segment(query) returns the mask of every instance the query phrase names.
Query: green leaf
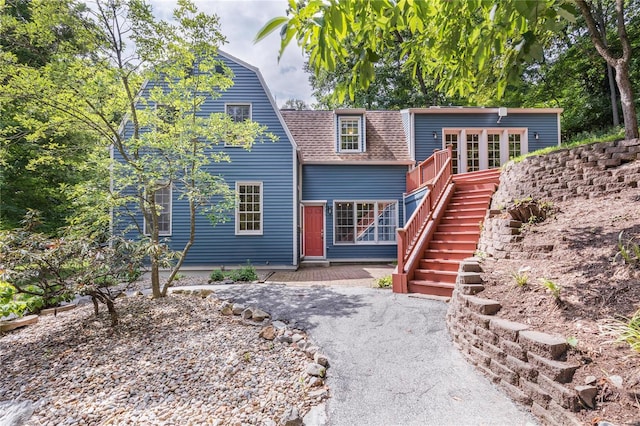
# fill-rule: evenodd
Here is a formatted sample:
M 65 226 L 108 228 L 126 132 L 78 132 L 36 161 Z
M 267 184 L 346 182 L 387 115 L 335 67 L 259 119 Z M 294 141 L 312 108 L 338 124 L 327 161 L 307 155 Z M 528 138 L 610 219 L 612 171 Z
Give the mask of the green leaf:
M 259 30 L 254 39 L 253 42 L 256 43 L 264 39 L 273 32 L 279 27 L 287 23 L 290 20 L 286 17 L 281 17 L 276 17 L 270 20 Z

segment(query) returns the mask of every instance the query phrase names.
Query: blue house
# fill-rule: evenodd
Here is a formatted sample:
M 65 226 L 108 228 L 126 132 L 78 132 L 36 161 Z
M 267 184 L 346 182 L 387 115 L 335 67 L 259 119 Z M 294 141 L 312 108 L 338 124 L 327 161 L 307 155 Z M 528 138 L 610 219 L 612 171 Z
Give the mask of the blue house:
M 278 109 L 258 69 L 221 51 L 219 56 L 233 72 L 235 85 L 215 99 L 208 99 L 201 113 L 225 112 L 238 120 L 250 119 L 264 125 L 280 140 L 255 144 L 250 153 L 240 148 L 219 146 L 232 160 L 227 164 L 217 164 L 215 169 L 238 194 L 238 202 L 229 222 L 212 226 L 204 216 L 198 218 L 196 241 L 185 261 L 185 267 L 234 266 L 250 262 L 256 267 L 297 268 L 301 261 L 357 262 L 362 261 L 391 261 L 397 258 L 397 230 L 405 225 L 424 196 L 427 187 L 412 188 L 408 181 L 408 173 L 438 150 L 451 147 L 453 173 L 461 174 L 499 167 L 513 157 L 530 151 L 560 143 L 560 109 L 467 108 L 451 107 L 412 108 L 400 111 L 367 111 L 363 109 L 348 109 L 329 111 L 298 111 Z M 189 231 L 187 202 L 179 199 L 169 188 L 161 195 L 163 235 L 173 249 L 180 250 L 188 239 Z

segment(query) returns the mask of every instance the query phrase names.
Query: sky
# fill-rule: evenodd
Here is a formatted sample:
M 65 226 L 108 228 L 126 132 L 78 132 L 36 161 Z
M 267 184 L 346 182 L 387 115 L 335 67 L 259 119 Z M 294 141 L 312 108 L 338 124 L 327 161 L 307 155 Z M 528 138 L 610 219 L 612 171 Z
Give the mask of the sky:
M 285 15 L 288 0 L 193 0 L 200 11 L 218 15 L 221 23 L 221 29 L 228 43 L 222 46 L 221 50 L 258 68 L 279 107 L 289 99 L 301 99 L 309 105 L 315 102 L 312 96 L 307 74 L 303 71 L 304 59 L 300 48 L 293 42 L 289 45 L 280 61 L 278 62 L 280 39 L 278 31 L 254 45 L 253 39 L 261 27 L 273 17 Z M 177 0 L 148 0 L 156 17 L 165 20 L 170 20 Z

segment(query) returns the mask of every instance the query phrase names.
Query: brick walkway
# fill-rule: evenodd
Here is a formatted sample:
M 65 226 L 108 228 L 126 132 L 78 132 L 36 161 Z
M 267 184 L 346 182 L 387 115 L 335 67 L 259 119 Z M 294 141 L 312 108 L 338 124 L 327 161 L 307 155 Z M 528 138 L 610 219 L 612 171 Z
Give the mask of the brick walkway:
M 337 265 L 326 267 L 302 267 L 295 271 L 275 271 L 266 281 L 270 283 L 284 283 L 288 285 L 301 286 L 309 286 L 313 285 L 351 287 L 376 287 L 375 280 L 382 277 L 389 275 L 393 272 L 394 266 L 382 264 L 368 265 L 348 264 L 350 265 Z

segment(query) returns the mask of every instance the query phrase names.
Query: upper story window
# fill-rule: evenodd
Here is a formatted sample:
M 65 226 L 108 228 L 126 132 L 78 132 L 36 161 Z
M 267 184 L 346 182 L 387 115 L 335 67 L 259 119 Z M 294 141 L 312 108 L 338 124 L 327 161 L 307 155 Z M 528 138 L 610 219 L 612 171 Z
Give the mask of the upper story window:
M 364 148 L 363 125 L 362 127 L 363 118 L 359 116 L 340 116 L 338 119 L 338 152 L 363 152 Z
M 231 117 L 234 122 L 242 122 L 247 120 L 251 120 L 251 104 L 247 103 L 239 103 L 235 104 L 225 104 L 226 113 Z

